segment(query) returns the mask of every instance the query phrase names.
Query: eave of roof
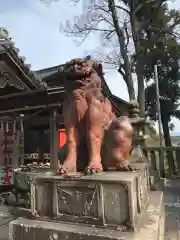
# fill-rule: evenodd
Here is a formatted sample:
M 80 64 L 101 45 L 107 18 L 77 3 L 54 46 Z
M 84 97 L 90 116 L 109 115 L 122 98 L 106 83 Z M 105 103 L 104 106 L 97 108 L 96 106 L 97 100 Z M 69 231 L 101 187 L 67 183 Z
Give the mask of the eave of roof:
M 24 77 L 29 83 L 32 87 L 34 89 L 35 87 L 35 89 L 39 88 L 44 87 L 42 83 L 38 80 L 34 74 L 34 72 L 30 70 L 29 66 L 28 65 L 24 63 L 23 59 L 18 55 L 18 52 L 14 46 L 13 42 L 12 41 L 8 39 L 9 40 L 2 40 L 1 38 L 0 43 L 0 54 L 5 54 L 9 57 L 13 64 L 15 64 L 20 70 L 23 73 Z
M 47 78 L 53 75 L 61 70 L 61 67 L 62 69 L 64 65 L 62 64 L 63 65 L 58 65 L 51 67 L 43 69 L 42 69 L 35 71 L 34 72 L 34 73 L 39 80 L 43 80 L 45 82 L 47 82 L 45 81 L 49 79 Z

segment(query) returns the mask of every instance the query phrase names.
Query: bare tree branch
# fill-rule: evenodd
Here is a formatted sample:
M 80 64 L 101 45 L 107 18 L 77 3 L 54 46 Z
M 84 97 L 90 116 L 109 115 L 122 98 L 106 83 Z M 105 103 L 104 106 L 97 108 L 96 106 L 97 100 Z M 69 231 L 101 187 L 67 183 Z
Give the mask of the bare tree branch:
M 126 76 L 122 69 L 122 68 L 121 66 L 118 70 L 118 71 L 122 76 L 125 82 L 126 82 Z
M 126 43 L 125 48 L 127 52 L 127 48 L 129 44 L 130 39 L 127 27 L 127 23 L 125 21 L 124 24 L 124 28 L 126 36 L 125 39 L 126 37 Z
M 116 8 L 120 10 L 122 10 L 130 15 L 131 14 L 129 10 L 121 6 L 117 5 L 115 5 Z

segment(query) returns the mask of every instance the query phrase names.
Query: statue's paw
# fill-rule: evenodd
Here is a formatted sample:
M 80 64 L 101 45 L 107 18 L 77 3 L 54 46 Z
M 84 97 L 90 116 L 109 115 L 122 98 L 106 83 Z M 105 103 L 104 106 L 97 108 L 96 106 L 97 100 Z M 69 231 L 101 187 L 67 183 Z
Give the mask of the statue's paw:
M 93 174 L 103 172 L 103 169 L 102 164 L 92 163 L 90 164 L 86 167 L 84 172 L 86 173 L 84 174 Z
M 68 174 L 69 173 L 76 172 L 76 162 L 68 159 L 69 160 L 67 160 L 61 165 L 59 165 L 59 167 L 58 171 L 60 175 Z
M 128 160 L 123 160 L 125 161 L 122 161 L 118 163 L 116 163 L 116 171 L 123 171 L 132 172 L 138 170 L 134 168 L 133 168 L 131 164 L 130 164 Z
M 61 175 L 67 174 L 69 172 L 68 169 L 69 168 L 67 168 L 62 165 L 61 165 L 58 170 L 58 173 Z

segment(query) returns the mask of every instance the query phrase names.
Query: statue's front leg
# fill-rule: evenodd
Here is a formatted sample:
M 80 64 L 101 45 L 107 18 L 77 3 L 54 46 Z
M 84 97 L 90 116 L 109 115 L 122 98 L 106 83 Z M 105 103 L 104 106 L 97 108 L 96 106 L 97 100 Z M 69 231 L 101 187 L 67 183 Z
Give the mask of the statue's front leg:
M 81 138 L 82 133 L 81 132 L 79 127 L 83 120 L 87 109 L 87 103 L 85 98 L 78 92 L 77 92 L 70 98 L 64 103 L 63 112 L 64 120 L 67 136 L 67 143 L 66 141 L 67 147 L 67 155 L 63 164 L 61 165 L 59 170 L 60 174 L 65 174 L 69 172 L 76 172 L 77 155 L 77 151 Z
M 65 102 L 63 112 L 64 120 L 66 131 L 67 136 L 66 147 L 67 148 L 66 157 L 63 161 L 63 159 L 60 159 L 60 164 L 62 160 L 63 162 L 60 166 L 59 167 L 59 173 L 62 174 L 66 174 L 69 172 L 76 172 L 77 151 L 77 149 L 79 142 L 79 136 L 77 126 L 77 121 L 76 106 L 74 102 L 71 102 L 71 104 L 68 100 L 68 102 Z
M 102 140 L 103 132 L 103 110 L 101 101 L 94 99 L 93 99 L 89 105 L 88 108 L 86 123 L 87 125 L 87 142 L 89 153 L 89 162 L 87 167 L 85 170 L 86 173 L 94 173 L 101 172 L 104 170 L 103 169 L 101 161 L 101 154 L 100 156 Z
M 67 174 L 69 172 L 76 172 L 76 168 L 77 154 L 77 146 L 79 141 L 78 138 L 78 133 L 75 126 L 71 125 L 71 127 L 67 128 L 67 156 L 64 162 L 59 168 L 59 173 L 62 174 Z

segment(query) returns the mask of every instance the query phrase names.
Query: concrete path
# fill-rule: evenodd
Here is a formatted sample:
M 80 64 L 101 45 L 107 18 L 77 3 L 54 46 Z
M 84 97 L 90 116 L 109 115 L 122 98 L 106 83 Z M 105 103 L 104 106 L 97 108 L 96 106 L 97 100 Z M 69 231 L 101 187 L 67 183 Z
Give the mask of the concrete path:
M 174 180 L 167 180 L 165 194 L 165 200 L 166 220 L 166 227 L 165 240 L 180 240 L 180 179 L 176 179 Z M 8 223 L 17 217 L 13 216 L 10 212 L 9 214 L 9 209 L 5 206 L 0 206 L 0 240 L 8 240 Z
M 180 240 L 180 179 L 176 179 L 172 180 L 167 180 L 166 184 L 165 197 L 165 202 L 166 220 L 166 227 L 165 240 Z
M 13 220 L 14 219 L 16 218 L 10 213 L 9 214 L 9 209 L 5 206 L 0 206 L 0 240 L 8 240 L 8 226 L 9 222 Z

